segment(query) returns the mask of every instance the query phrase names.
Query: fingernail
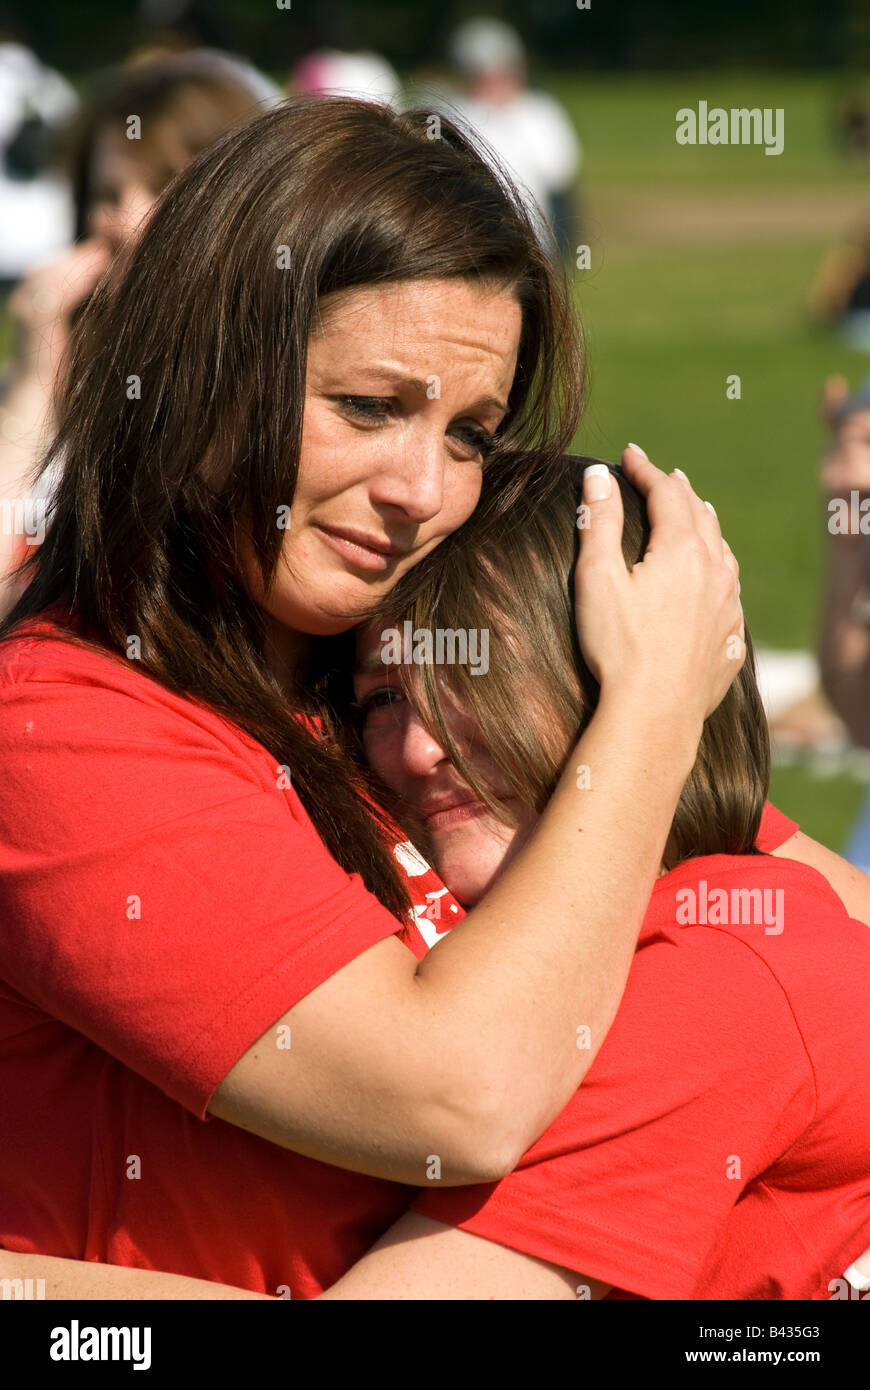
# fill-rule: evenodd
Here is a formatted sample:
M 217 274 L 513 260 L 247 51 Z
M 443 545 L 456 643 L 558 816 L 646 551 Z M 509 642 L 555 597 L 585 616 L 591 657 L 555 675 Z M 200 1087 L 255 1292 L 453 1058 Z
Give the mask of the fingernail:
M 681 478 L 688 483 L 689 483 L 688 477 L 683 471 L 678 468 L 673 469 L 673 474 Z
M 627 446 L 634 449 L 641 454 L 644 458 L 648 459 L 648 456 L 645 450 L 640 446 L 633 442 L 629 442 Z
M 862 1273 L 857 1264 L 853 1264 L 848 1267 L 844 1273 L 844 1277 L 855 1291 L 863 1291 L 870 1290 L 870 1275 Z
M 610 494 L 612 485 L 612 476 L 608 467 L 603 464 L 594 464 L 587 467 L 584 472 L 583 483 L 583 494 L 586 501 L 593 502 L 606 499 Z
M 710 511 L 715 518 L 717 515 L 715 508 L 711 502 L 707 500 L 704 504 Z

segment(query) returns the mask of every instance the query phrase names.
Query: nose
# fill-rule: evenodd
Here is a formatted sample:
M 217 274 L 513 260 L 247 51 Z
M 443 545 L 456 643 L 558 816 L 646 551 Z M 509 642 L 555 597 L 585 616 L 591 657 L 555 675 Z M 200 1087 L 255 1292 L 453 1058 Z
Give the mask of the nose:
M 448 756 L 433 733 L 413 709 L 406 705 L 403 715 L 404 724 L 401 743 L 401 756 L 402 768 L 405 773 L 417 776 L 427 776 L 441 764 L 448 761 Z
M 438 515 L 443 507 L 445 458 L 443 433 L 430 425 L 409 432 L 408 437 L 398 446 L 394 443 L 385 445 L 389 452 L 384 468 L 374 475 L 371 485 L 371 502 L 376 505 L 396 507 L 416 524 L 423 524 Z

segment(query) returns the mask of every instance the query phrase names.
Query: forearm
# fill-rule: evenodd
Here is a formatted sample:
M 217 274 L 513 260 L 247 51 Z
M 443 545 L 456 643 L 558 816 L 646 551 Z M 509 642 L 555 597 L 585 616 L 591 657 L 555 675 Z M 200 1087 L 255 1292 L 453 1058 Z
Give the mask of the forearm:
M 870 745 L 870 627 L 855 615 L 854 607 L 856 598 L 869 579 L 865 536 L 837 536 L 829 538 L 828 574 L 819 647 L 819 655 L 823 687 L 832 704 L 857 742 L 865 746 Z
M 16 366 L 9 372 L 0 386 L 0 498 L 12 501 L 30 490 L 31 473 L 49 440 L 53 421 L 51 402 L 51 377 L 46 366 L 41 371 L 30 365 L 19 370 Z
M 418 1186 L 434 1180 L 449 1186 L 502 1178 L 564 1107 L 590 1067 L 617 1010 L 682 785 L 693 763 L 697 733 L 672 715 L 653 719 L 649 697 L 622 690 L 618 700 L 603 698 L 530 839 L 479 905 L 419 962 L 392 937 L 364 953 L 295 1005 L 279 1023 L 292 1031 L 292 1050 L 279 1050 L 273 1027 L 243 1056 L 214 1093 L 209 1112 L 296 1152 L 344 1168 Z M 577 765 L 588 767 L 588 786 L 577 787 Z
M 19 1254 L 0 1249 L 0 1280 L 22 1281 L 21 1291 L 13 1284 L 13 1292 L 3 1296 L 21 1298 L 30 1296 L 52 1300 L 223 1300 L 272 1300 L 272 1296 L 194 1278 L 155 1271 L 129 1268 L 34 1254 Z M 24 1280 L 32 1280 L 32 1286 L 23 1285 Z
M 616 1014 L 682 786 L 693 764 L 698 730 L 691 731 L 674 718 L 653 719 L 641 700 L 624 691 L 612 699 L 603 697 L 595 717 L 571 758 L 531 840 L 466 920 L 420 962 L 417 973 L 429 1019 L 438 1019 L 438 1066 L 467 1079 L 469 1108 L 487 1098 L 495 1114 L 512 1116 L 514 1131 L 505 1140 L 515 1162 L 560 1111 L 585 1076 Z M 472 1038 L 476 1068 L 469 1072 L 468 1057 Z

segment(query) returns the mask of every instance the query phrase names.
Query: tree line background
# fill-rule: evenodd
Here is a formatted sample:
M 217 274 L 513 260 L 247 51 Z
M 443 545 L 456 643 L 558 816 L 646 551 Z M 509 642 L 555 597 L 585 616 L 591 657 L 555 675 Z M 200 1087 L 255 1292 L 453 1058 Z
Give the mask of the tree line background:
M 444 58 L 447 36 L 459 21 L 475 14 L 495 15 L 515 25 L 537 59 L 548 67 L 591 70 L 662 69 L 741 66 L 850 69 L 857 73 L 870 59 L 870 7 L 865 0 L 731 0 L 699 4 L 699 0 L 592 0 L 588 10 L 578 10 L 576 0 L 504 0 L 477 4 L 462 0 L 293 0 L 289 10 L 279 10 L 275 0 L 42 0 L 38 4 L 0 3 L 0 24 L 15 25 L 43 59 L 67 71 L 86 71 L 121 58 L 135 43 L 147 41 L 162 25 L 190 30 L 208 44 L 243 52 L 269 71 L 281 70 L 313 47 L 375 48 L 402 69 L 426 65 Z

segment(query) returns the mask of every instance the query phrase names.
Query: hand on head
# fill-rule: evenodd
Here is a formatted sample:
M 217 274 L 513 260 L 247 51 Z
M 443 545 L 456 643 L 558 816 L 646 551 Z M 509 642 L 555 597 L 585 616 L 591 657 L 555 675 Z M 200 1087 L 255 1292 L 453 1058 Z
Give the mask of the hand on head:
M 742 665 L 745 654 L 743 614 L 740 606 L 737 562 L 722 536 L 714 510 L 697 496 L 683 475 L 663 473 L 636 445 L 629 445 L 621 456 L 625 475 L 646 500 L 651 532 L 644 558 L 628 572 L 622 551 L 623 507 L 619 488 L 611 483 L 607 496 L 597 496 L 605 474 L 586 473 L 583 498 L 589 508 L 589 525 L 583 531 L 574 584 L 578 638 L 591 670 L 605 689 L 612 683 L 635 688 L 644 698 L 661 699 L 663 710 L 693 704 L 700 722 L 718 705 Z

